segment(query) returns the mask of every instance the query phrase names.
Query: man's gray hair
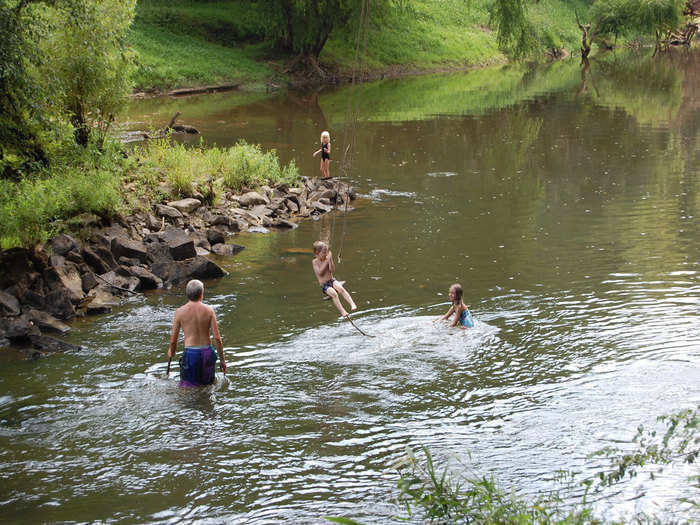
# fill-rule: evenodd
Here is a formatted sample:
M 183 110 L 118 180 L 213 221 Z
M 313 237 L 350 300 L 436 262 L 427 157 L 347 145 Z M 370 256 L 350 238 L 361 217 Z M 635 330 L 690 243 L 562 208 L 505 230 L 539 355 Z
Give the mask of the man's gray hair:
M 204 290 L 204 286 L 202 282 L 198 280 L 190 280 L 186 287 L 186 294 L 189 300 L 194 301 L 201 299 Z

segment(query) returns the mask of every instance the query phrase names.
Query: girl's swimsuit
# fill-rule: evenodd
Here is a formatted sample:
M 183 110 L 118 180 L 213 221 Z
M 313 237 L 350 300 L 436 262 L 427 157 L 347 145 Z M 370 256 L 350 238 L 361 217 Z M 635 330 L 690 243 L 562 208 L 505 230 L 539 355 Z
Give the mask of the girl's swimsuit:
M 468 309 L 466 309 L 462 311 L 462 312 L 459 319 L 459 324 L 463 326 L 464 327 L 473 328 L 474 326 L 474 322 L 471 314 Z
M 330 155 L 328 152 L 329 143 L 322 143 L 322 149 L 321 153 L 322 157 L 321 156 L 322 160 L 330 159 Z

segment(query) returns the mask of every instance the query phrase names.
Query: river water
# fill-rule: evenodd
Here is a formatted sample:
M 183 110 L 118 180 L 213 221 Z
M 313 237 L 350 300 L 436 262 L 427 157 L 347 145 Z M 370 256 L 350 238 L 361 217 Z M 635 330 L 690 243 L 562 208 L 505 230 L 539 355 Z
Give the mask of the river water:
M 601 463 L 586 456 L 608 444 L 627 448 L 638 424 L 653 426 L 656 417 L 700 403 L 700 232 L 697 221 L 700 177 L 700 54 L 677 53 L 657 59 L 623 56 L 600 59 L 584 74 L 575 61 L 531 68 L 513 67 L 369 83 L 361 91 L 354 161 L 345 171 L 361 195 L 351 212 L 304 223 L 296 230 L 236 236 L 246 249 L 237 257 L 219 261 L 230 275 L 206 284 L 205 300 L 215 308 L 228 356 L 230 374 L 211 389 L 182 391 L 174 373 L 165 378 L 167 340 L 174 310 L 183 300 L 182 289 L 163 290 L 128 302 L 108 315 L 74 322 L 70 340 L 86 350 L 31 361 L 9 354 L 0 355 L 0 509 L 6 522 L 243 523 L 323 523 L 323 516 L 347 516 L 368 523 L 388 523 L 405 514 L 395 504 L 397 474 L 390 466 L 411 449 L 427 446 L 441 464 L 495 478 L 501 487 L 529 498 L 550 487 L 560 468 L 593 476 Z M 134 101 L 127 114 L 134 128 L 162 125 L 177 111 L 209 141 L 225 146 L 241 139 L 277 150 L 284 162 L 294 159 L 304 175 L 315 176 L 319 165 L 312 157 L 321 129 L 330 130 L 333 147 L 332 175 L 340 173 L 342 153 L 352 134 L 345 125 L 350 87 L 309 94 L 224 93 L 179 99 Z M 651 485 L 642 479 L 618 487 L 596 505 L 607 518 L 680 508 L 673 500 L 685 495 L 687 469 L 675 469 Z M 324 236 L 343 257 L 336 270 L 361 307 L 355 321 L 371 338 L 338 319 L 331 303 L 323 301 L 311 269 L 311 243 Z M 453 329 L 431 322 L 446 310 L 448 286 L 460 281 L 477 324 L 473 330 Z

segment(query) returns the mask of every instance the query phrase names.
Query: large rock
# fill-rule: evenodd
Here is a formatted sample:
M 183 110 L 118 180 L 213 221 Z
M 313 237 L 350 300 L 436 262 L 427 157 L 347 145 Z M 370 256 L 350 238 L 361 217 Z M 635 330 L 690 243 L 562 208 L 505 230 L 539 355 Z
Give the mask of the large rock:
M 44 309 L 55 317 L 61 320 L 67 320 L 75 317 L 75 309 L 70 299 L 66 289 L 60 289 L 48 293 L 45 297 L 45 304 Z
M 114 237 L 111 241 L 111 250 L 115 258 L 118 259 L 122 257 L 137 259 L 142 263 L 146 264 L 149 262 L 149 258 L 146 245 L 143 242 L 137 241 L 122 237 Z
M 168 247 L 171 256 L 174 260 L 179 261 L 191 258 L 196 256 L 195 246 L 193 241 L 184 231 L 177 229 L 170 229 L 165 232 L 163 239 Z
M 158 277 L 149 271 L 144 268 L 137 266 L 128 267 L 128 271 L 135 277 L 139 279 L 141 289 L 154 289 L 161 288 L 163 284 L 163 280 Z
M 178 283 L 189 279 L 196 278 L 202 279 L 220 277 L 226 274 L 219 266 L 205 257 L 201 256 L 196 256 L 190 259 L 181 261 L 158 261 L 152 265 L 151 270 L 165 282 Z
M 0 316 L 16 316 L 20 315 L 21 311 L 20 303 L 18 299 L 13 295 L 0 291 Z
M 239 245 L 233 244 L 226 244 L 220 243 L 212 246 L 211 251 L 217 255 L 222 256 L 230 256 L 234 255 L 238 253 L 244 249 L 244 247 Z
M 128 293 L 125 291 L 134 292 L 140 289 L 140 279 L 132 275 L 126 267 L 120 267 L 115 271 L 111 271 L 100 276 L 99 275 L 100 287 L 108 286 L 111 294 L 118 294 L 121 292 Z
M 78 248 L 78 245 L 74 238 L 66 234 L 58 234 L 51 242 L 51 247 L 54 253 L 58 255 L 64 256 L 70 251 Z
M 106 285 L 101 285 L 89 292 L 88 296 L 91 300 L 86 307 L 86 313 L 89 315 L 96 315 L 111 312 L 112 307 L 119 305 L 119 299 L 111 293 Z
M 44 295 L 37 292 L 33 290 L 29 289 L 30 290 L 24 290 L 20 298 L 20 301 L 23 306 L 27 306 L 42 310 L 46 308 L 46 299 Z
M 241 205 L 247 207 L 257 205 L 266 204 L 270 201 L 268 199 L 257 192 L 253 191 L 244 194 L 239 197 L 239 201 Z
M 180 200 L 168 202 L 167 205 L 178 210 L 182 214 L 187 214 L 191 213 L 197 209 L 201 206 L 201 202 L 199 200 L 192 198 L 188 198 Z
M 111 251 L 102 246 L 85 246 L 81 253 L 86 263 L 98 274 L 106 273 L 118 265 L 111 252 Z
M 17 342 L 25 340 L 31 335 L 35 335 L 40 334 L 40 331 L 26 314 L 21 316 L 12 318 L 0 318 L 0 337 L 8 339 L 13 342 Z
M 206 237 L 210 245 L 210 247 L 216 244 L 224 243 L 226 239 L 224 232 L 218 229 L 213 228 L 206 231 Z
M 273 209 L 265 205 L 257 205 L 250 209 L 250 213 L 256 216 L 261 218 L 263 217 L 272 215 Z
M 323 203 L 319 201 L 318 201 L 310 203 L 312 204 L 313 209 L 319 212 L 323 213 L 327 213 L 333 210 L 332 206 Z
M 27 313 L 27 318 L 32 321 L 35 325 L 43 331 L 50 331 L 62 334 L 65 334 L 72 329 L 66 324 L 60 321 L 46 312 L 31 309 Z
M 182 218 L 183 217 L 182 213 L 175 208 L 168 206 L 160 204 L 156 204 L 155 207 L 156 215 L 160 217 L 164 217 L 172 219 Z
M 48 269 L 45 274 L 45 278 L 48 284 L 49 280 L 48 275 L 56 276 L 58 280 L 57 286 L 53 286 L 49 284 L 50 288 L 54 290 L 64 290 L 71 302 L 75 304 L 83 300 L 84 294 L 82 287 L 82 280 L 79 272 L 76 266 L 69 262 L 63 266 L 59 266 L 52 269 Z

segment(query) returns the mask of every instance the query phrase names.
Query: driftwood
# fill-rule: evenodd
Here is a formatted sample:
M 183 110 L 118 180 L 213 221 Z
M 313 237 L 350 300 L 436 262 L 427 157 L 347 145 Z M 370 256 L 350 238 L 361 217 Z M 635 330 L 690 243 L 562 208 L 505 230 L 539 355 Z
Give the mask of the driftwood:
M 149 133 L 142 131 L 129 131 L 121 134 L 119 138 L 123 143 L 127 143 L 164 138 L 170 133 L 176 133 L 199 134 L 199 132 L 195 127 L 187 125 L 174 125 L 181 113 L 177 112 L 171 119 L 166 127 L 149 134 Z

